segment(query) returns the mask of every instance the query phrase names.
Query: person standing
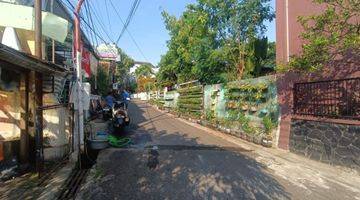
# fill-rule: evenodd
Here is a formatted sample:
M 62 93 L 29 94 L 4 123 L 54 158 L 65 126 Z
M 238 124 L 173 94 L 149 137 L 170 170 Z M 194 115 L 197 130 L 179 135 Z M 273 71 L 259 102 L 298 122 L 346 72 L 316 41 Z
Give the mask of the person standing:
M 123 100 L 125 104 L 125 109 L 128 109 L 128 105 L 130 100 L 130 94 L 125 90 L 123 90 L 122 95 Z
M 111 92 L 109 92 L 105 99 L 107 106 L 109 106 L 111 109 L 113 107 L 114 103 L 116 100 L 113 95 L 113 94 L 112 90 Z

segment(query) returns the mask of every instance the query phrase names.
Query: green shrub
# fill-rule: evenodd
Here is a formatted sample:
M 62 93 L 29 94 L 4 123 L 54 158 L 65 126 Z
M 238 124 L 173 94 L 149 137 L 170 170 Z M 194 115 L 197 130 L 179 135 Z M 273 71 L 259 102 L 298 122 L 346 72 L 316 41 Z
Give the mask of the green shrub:
M 241 113 L 240 112 L 239 118 L 240 124 L 241 122 L 241 127 L 244 132 L 248 134 L 255 134 L 256 132 L 256 128 L 252 126 L 251 127 L 250 120 L 245 114 Z
M 275 125 L 272 120 L 270 116 L 265 116 L 263 119 L 263 123 L 265 131 L 266 134 L 269 135 L 270 135 L 275 126 Z
M 205 112 L 205 116 L 206 120 L 211 121 L 213 121 L 215 119 L 215 115 L 214 111 L 213 111 L 209 109 L 208 108 Z
M 194 98 L 192 99 L 180 99 L 178 100 L 178 104 L 202 104 L 202 99 L 198 99 Z

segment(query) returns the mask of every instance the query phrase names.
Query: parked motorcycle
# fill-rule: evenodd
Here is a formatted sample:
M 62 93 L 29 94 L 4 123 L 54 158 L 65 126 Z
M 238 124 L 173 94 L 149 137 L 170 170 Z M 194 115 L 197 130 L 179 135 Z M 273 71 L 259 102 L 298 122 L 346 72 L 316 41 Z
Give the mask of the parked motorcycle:
M 120 101 L 116 101 L 112 109 L 112 122 L 115 134 L 121 132 L 124 127 L 129 125 L 130 123 L 130 118 L 129 118 L 125 102 Z
M 113 114 L 112 113 L 112 108 L 109 106 L 107 106 L 103 108 L 102 111 L 103 120 L 107 121 L 112 119 Z

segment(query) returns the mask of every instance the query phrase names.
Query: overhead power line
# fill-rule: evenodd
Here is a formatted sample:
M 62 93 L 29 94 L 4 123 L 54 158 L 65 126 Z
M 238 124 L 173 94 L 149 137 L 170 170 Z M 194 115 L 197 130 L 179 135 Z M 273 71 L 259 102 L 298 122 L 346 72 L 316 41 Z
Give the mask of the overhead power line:
M 92 5 L 89 3 L 87 8 L 89 13 L 87 17 L 88 21 L 84 19 L 85 18 L 81 15 L 80 14 L 80 18 L 91 32 L 94 34 L 95 38 L 99 38 L 100 40 L 106 44 L 109 44 L 101 35 L 97 30 L 96 32 L 96 26 L 94 22 L 93 23 L 92 14 L 96 15 L 95 16 L 95 19 L 99 26 L 102 31 L 112 43 L 117 44 L 118 42 L 115 43 L 111 38 L 104 27 L 106 26 L 102 23 L 102 22 L 97 14 L 94 10 Z M 109 0 L 110 4 L 114 10 L 119 19 L 123 25 L 123 31 L 126 31 L 129 35 L 132 41 L 138 50 L 141 55 L 142 55 L 146 62 L 148 62 L 148 60 L 144 53 L 141 49 L 139 45 L 131 33 L 128 29 L 128 25 L 130 24 L 131 20 L 133 17 L 140 4 L 141 0 L 137 0 L 135 5 L 134 3 L 132 7 L 131 17 L 129 13 L 129 15 L 127 21 L 127 23 L 124 22 L 119 13 L 117 9 L 114 5 L 112 1 L 113 0 Z M 69 1 L 71 0 L 66 0 L 68 3 L 67 8 L 71 11 L 75 10 L 75 9 L 74 5 Z M 124 33 L 120 34 L 122 36 L 123 34 Z M 98 43 L 97 40 L 96 43 Z
M 108 0 L 105 0 L 105 5 L 107 17 L 108 24 L 110 33 L 112 33 L 112 29 L 110 19 L 108 5 Z
M 82 20 L 83 24 L 84 25 L 85 25 L 93 32 L 96 37 L 100 39 L 103 43 L 108 44 L 108 42 L 102 37 L 100 33 L 97 32 L 95 28 L 93 22 L 92 25 L 88 24 L 90 23 L 86 21 L 82 15 L 80 15 L 80 19 Z M 74 11 L 75 8 L 73 4 L 68 0 L 65 0 L 69 3 L 68 4 L 64 4 L 70 11 Z M 91 15 L 90 13 L 90 17 L 91 19 Z
M 89 8 L 91 12 L 95 15 L 95 19 L 98 23 L 100 27 L 100 28 L 110 41 L 114 43 L 114 42 L 109 34 L 105 28 L 105 26 L 104 24 L 101 20 L 101 19 L 95 10 L 93 6 L 90 2 L 91 1 L 87 1 L 88 3 Z
M 93 22 L 90 16 L 91 16 L 91 12 L 90 12 L 88 7 L 86 3 L 85 6 L 85 12 L 87 20 L 93 28 Z M 94 33 L 92 33 L 94 32 L 90 30 L 90 34 L 92 41 L 93 45 L 97 46 L 98 44 L 98 42 Z
M 122 37 L 124 33 L 127 29 L 130 23 L 138 8 L 141 2 L 141 0 L 134 0 L 134 1 L 132 5 L 131 9 L 128 16 L 126 20 L 120 33 L 118 39 L 117 37 L 116 43 L 118 43 L 121 38 Z M 115 11 L 117 12 L 117 10 L 111 0 L 110 1 L 110 2 Z
M 93 32 L 95 36 L 101 40 L 106 43 L 106 40 L 96 31 L 94 27 L 89 24 L 90 23 L 86 21 L 82 15 L 80 15 L 80 18 L 89 29 Z M 72 4 L 70 0 L 66 0 L 67 3 L 62 2 L 64 3 L 63 4 L 72 12 L 74 12 L 75 8 L 73 4 Z
M 109 0 L 110 4 L 114 10 L 119 19 L 124 26 L 125 27 L 126 27 L 125 30 L 129 35 L 132 41 L 142 56 L 144 57 L 145 61 L 149 62 L 148 61 L 148 60 L 144 53 L 143 52 L 133 36 L 132 35 L 130 31 L 129 31 L 127 26 L 126 26 L 117 9 L 114 5 L 112 1 L 113 0 Z
M 105 26 L 103 22 L 102 23 L 101 19 L 95 10 L 93 5 L 88 1 L 88 4 L 87 5 L 89 9 L 95 16 L 95 18 L 98 23 L 100 27 L 100 28 L 105 35 L 107 36 L 108 40 L 115 44 L 115 42 L 114 42 L 105 28 Z M 116 52 L 113 50 L 111 50 L 113 54 L 118 55 L 118 51 Z M 104 42 L 107 46 L 109 43 L 105 41 L 106 42 Z

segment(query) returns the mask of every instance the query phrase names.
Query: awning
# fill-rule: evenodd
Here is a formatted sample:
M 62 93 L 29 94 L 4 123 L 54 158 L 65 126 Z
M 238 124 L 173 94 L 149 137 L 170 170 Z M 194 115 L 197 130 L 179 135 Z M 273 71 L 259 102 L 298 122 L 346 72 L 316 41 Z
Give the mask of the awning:
M 0 26 L 18 28 L 27 30 L 34 31 L 34 8 L 32 7 L 26 6 L 0 2 Z M 68 29 L 69 25 L 68 21 L 51 13 L 42 11 L 42 27 L 43 35 L 62 43 L 64 42 L 68 33 Z
M 65 73 L 69 71 L 64 67 L 46 61 L 40 60 L 32 56 L 15 50 L 5 45 L 1 44 L 0 45 L 0 60 L 2 60 L 15 65 L 19 66 L 20 68 L 24 68 L 30 70 L 46 74 L 56 74 L 60 75 Z

